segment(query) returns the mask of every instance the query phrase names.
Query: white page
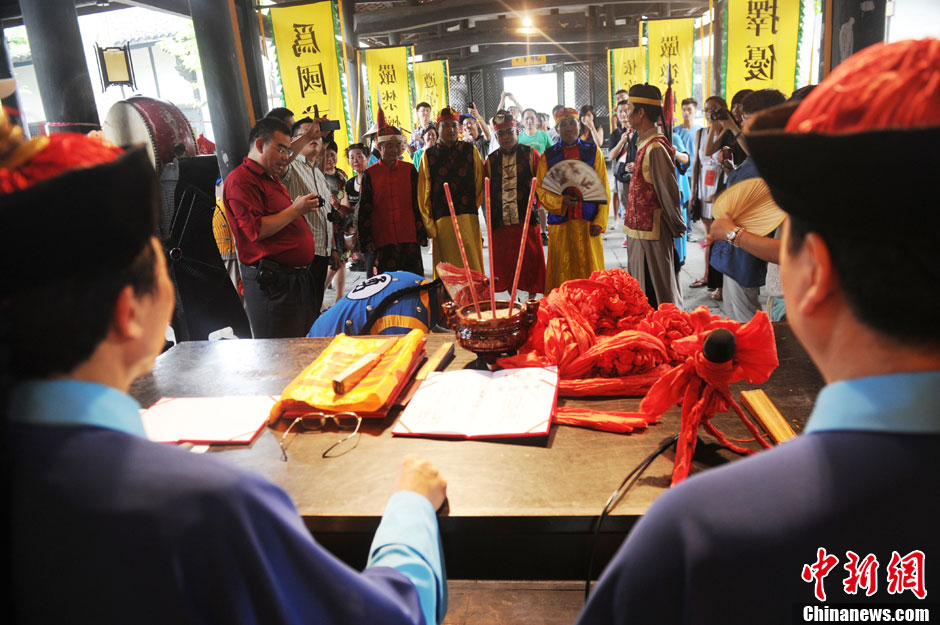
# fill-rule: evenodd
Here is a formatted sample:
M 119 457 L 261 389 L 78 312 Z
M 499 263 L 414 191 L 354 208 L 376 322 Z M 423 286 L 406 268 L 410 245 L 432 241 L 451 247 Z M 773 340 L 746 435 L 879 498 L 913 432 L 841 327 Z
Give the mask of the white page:
M 248 443 L 265 423 L 276 400 L 274 396 L 230 396 L 224 397 L 162 398 L 142 415 L 143 425 L 149 439 L 158 442 L 173 442 L 186 441 Z
M 416 433 L 474 437 L 486 436 L 519 435 L 534 432 L 545 433 L 548 429 L 555 401 L 558 378 L 556 367 L 512 369 L 490 372 L 474 370 L 451 371 L 429 375 L 409 403 L 393 433 Z

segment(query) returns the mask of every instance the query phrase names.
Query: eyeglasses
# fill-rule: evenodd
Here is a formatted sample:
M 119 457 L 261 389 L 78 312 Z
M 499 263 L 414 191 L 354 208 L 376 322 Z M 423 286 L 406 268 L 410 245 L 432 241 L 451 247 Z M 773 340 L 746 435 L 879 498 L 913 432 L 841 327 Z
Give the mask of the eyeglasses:
M 284 155 L 290 155 L 292 150 L 288 147 L 281 146 L 279 145 L 275 145 L 274 148 L 279 154 Z
M 332 421 L 338 429 L 349 432 L 345 437 L 334 443 L 323 452 L 321 457 L 326 458 L 339 456 L 349 452 L 358 445 L 360 427 L 363 419 L 351 411 L 332 414 L 320 412 L 310 412 L 297 417 L 291 423 L 285 430 L 279 440 L 279 445 L 282 452 L 282 460 L 287 462 L 287 436 L 298 427 L 311 431 L 324 430 L 328 422 Z M 343 445 L 351 440 L 355 440 L 350 445 Z M 340 453 L 330 453 L 337 449 Z

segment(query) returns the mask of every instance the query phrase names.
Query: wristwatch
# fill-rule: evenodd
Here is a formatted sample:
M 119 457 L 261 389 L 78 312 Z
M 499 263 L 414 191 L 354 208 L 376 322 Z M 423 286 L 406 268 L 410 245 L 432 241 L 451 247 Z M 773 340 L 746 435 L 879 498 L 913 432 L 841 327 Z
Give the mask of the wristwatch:
M 740 241 L 738 237 L 741 232 L 745 230 L 743 227 L 738 226 L 732 230 L 727 233 L 726 238 L 727 242 L 731 244 L 738 248 Z

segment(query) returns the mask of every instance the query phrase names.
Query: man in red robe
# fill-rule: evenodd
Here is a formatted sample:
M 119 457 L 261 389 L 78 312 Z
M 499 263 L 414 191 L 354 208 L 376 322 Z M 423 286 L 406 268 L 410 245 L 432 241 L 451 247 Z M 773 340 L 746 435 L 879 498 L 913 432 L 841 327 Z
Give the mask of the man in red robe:
M 493 266 L 491 270 L 496 291 L 511 291 L 522 237 L 531 183 L 537 171 L 539 156 L 538 151 L 517 142 L 517 124 L 508 111 L 498 111 L 494 119 L 494 128 L 500 148 L 489 155 L 483 165 L 484 177 L 489 177 L 492 229 Z M 545 261 L 538 224 L 538 210 L 533 210 L 530 215 L 518 287 L 531 295 L 543 292 L 545 279 Z
M 404 146 L 404 137 L 397 127 L 385 124 L 384 114 L 380 108 L 377 140 L 381 160 L 365 170 L 362 181 L 358 223 L 360 243 L 364 252 L 375 253 L 376 272 L 405 271 L 424 276 L 421 247 L 427 245 L 428 239 L 417 202 L 418 173 L 414 166 L 400 159 Z

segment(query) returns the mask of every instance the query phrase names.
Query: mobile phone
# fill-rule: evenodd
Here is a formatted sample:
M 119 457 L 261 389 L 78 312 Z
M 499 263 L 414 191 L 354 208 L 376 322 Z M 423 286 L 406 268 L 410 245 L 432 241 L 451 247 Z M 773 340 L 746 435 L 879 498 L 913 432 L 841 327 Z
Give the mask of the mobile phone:
M 340 129 L 340 122 L 337 120 L 327 120 L 319 122 L 319 128 L 321 132 L 326 132 L 335 131 Z

